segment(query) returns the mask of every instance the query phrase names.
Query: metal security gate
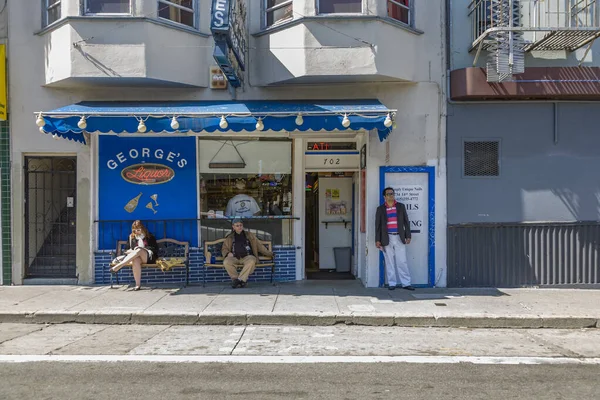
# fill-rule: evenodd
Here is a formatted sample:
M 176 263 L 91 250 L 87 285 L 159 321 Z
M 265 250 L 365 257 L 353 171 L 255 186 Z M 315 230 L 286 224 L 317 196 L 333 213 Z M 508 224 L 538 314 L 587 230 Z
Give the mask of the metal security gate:
M 533 223 L 452 225 L 448 227 L 448 287 L 507 287 L 586 284 L 600 284 L 600 222 L 578 222 L 576 223 Z
M 76 273 L 76 158 L 72 157 L 25 157 L 25 236 L 26 278 L 76 278 Z

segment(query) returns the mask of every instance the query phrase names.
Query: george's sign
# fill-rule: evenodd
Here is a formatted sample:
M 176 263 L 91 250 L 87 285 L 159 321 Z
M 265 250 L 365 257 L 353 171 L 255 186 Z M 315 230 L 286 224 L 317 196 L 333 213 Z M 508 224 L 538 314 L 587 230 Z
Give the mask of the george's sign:
M 168 182 L 174 178 L 175 174 L 173 169 L 163 164 L 147 163 L 137 164 L 126 167 L 121 171 L 121 175 L 124 180 L 130 183 L 141 185 L 149 185 L 160 184 Z

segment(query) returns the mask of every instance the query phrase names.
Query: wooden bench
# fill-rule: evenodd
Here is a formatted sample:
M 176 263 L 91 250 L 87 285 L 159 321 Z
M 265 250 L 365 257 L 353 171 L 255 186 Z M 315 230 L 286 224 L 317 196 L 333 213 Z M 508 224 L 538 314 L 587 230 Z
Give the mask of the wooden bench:
M 205 241 L 204 246 L 204 277 L 203 286 L 206 286 L 207 267 L 219 268 L 224 268 L 223 262 L 224 258 L 221 251 L 222 245 L 225 240 L 225 238 L 213 241 Z M 275 263 L 273 258 L 259 255 L 257 265 L 256 263 L 256 268 L 260 268 L 271 267 L 270 281 L 272 284 L 275 270 Z M 272 242 L 260 240 L 258 241 L 265 246 L 270 252 L 273 252 L 272 247 Z M 242 269 L 242 266 L 238 267 Z
M 185 286 L 189 285 L 189 243 L 167 238 L 157 240 L 158 250 L 158 261 L 162 258 L 182 258 L 186 261 L 174 265 L 171 267 L 185 267 L 186 271 L 186 277 Z M 117 241 L 116 254 L 112 252 L 112 258 L 122 255 L 127 244 L 127 241 Z M 142 268 L 146 267 L 149 268 L 160 268 L 159 264 L 142 264 Z M 111 273 L 111 288 L 113 287 L 112 280 L 112 276 L 115 275 L 117 286 L 119 283 L 119 279 L 118 275 L 119 271 L 115 273 Z M 122 267 L 131 267 L 131 263 Z M 112 261 L 108 268 L 112 268 Z

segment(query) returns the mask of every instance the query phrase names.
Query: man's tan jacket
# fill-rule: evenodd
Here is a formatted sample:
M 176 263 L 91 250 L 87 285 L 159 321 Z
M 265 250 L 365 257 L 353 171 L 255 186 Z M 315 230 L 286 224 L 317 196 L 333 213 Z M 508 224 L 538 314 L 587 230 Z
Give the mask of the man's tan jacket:
M 258 239 L 253 233 L 247 231 L 243 231 L 250 244 L 251 249 L 254 256 L 258 259 L 260 253 L 268 257 L 273 258 L 273 253 L 268 250 Z M 231 232 L 225 239 L 222 246 L 222 256 L 226 258 L 229 253 L 233 253 L 233 244 L 234 232 Z

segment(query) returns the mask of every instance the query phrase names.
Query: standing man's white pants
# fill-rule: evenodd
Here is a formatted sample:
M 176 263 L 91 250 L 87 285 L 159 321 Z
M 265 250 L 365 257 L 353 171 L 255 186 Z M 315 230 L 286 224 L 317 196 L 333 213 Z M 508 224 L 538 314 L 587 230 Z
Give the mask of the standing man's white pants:
M 383 247 L 383 251 L 385 262 L 385 267 L 388 285 L 390 286 L 396 286 L 399 280 L 403 287 L 411 285 L 410 271 L 409 270 L 407 261 L 406 246 L 400 239 L 399 235 L 389 235 L 389 245 Z

